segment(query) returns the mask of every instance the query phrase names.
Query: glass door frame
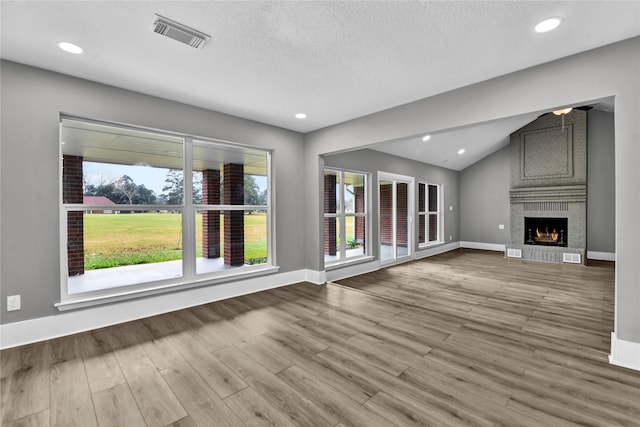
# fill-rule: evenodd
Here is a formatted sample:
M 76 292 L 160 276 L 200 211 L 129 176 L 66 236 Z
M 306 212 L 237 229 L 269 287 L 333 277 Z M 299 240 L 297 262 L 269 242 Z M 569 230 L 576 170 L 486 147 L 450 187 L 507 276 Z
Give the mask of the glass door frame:
M 414 228 L 414 197 L 415 177 L 402 175 L 382 171 L 378 171 L 377 182 L 378 206 L 378 248 L 379 252 L 378 257 L 381 265 L 390 265 L 406 261 L 414 258 L 414 252 L 413 248 L 415 231 Z M 383 259 L 382 254 L 382 234 L 380 184 L 383 180 L 392 182 L 392 225 L 393 247 L 393 257 L 390 259 Z M 398 256 L 397 251 L 398 246 L 397 231 L 397 187 L 398 183 L 403 183 L 408 185 L 407 194 L 407 254 L 402 256 Z

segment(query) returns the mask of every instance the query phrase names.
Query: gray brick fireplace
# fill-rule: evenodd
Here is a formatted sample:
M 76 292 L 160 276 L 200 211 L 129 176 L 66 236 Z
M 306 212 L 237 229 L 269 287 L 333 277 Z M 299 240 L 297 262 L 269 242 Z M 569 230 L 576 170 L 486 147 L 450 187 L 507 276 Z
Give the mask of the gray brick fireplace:
M 506 249 L 506 255 L 530 260 L 559 263 L 564 262 L 577 262 L 582 263 L 586 262 L 587 192 L 587 112 L 575 109 L 563 117 L 548 113 L 510 135 L 511 159 L 511 182 L 510 195 L 511 217 L 511 242 Z

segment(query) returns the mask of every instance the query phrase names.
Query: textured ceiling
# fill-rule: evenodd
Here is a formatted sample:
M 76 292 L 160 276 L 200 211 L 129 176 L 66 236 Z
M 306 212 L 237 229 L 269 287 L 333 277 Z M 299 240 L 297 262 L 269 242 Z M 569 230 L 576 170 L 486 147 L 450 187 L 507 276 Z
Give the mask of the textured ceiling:
M 548 2 L 544 1 L 382 2 L 308 2 L 84 1 L 0 2 L 2 58 L 219 111 L 302 132 L 307 132 L 634 36 L 640 35 L 640 2 Z M 188 47 L 149 31 L 156 12 L 213 36 L 203 50 Z M 532 27 L 543 18 L 560 15 L 565 21 L 556 31 L 538 35 Z M 82 55 L 69 55 L 56 47 L 61 40 L 76 43 L 86 50 Z M 293 118 L 296 112 L 308 113 L 306 121 Z

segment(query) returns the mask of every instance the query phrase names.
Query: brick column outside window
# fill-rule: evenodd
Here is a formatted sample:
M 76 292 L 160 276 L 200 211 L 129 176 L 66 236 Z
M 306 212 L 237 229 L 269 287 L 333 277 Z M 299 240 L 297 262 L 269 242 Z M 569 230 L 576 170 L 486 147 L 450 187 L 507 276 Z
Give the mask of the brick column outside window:
M 396 186 L 396 232 L 397 246 L 402 247 L 408 247 L 408 184 L 404 183 L 397 183 Z
M 357 242 L 362 244 L 365 249 L 365 217 L 361 217 L 355 216 L 355 237 Z M 354 188 L 355 198 L 355 213 L 361 213 L 365 212 L 365 201 L 364 186 Z
M 324 253 L 333 256 L 335 256 L 337 252 L 337 241 L 336 218 L 332 217 L 333 218 L 324 218 Z M 336 213 L 337 202 L 336 199 L 336 175 L 324 175 L 324 213 Z
M 244 264 L 244 211 L 224 211 L 224 255 L 225 265 L 236 266 L 240 266 Z M 224 204 L 231 205 L 244 205 L 244 172 L 242 164 L 225 164 L 223 169 L 224 183 Z
M 204 211 L 202 214 L 202 228 L 203 238 L 202 240 L 203 258 L 220 258 L 220 211 Z M 207 169 L 203 171 L 203 204 L 216 205 L 220 204 L 220 170 Z
M 84 274 L 84 242 L 83 219 L 83 211 L 73 211 L 67 213 L 67 243 L 68 275 L 73 276 Z M 79 156 L 63 155 L 63 203 L 83 203 L 83 157 Z

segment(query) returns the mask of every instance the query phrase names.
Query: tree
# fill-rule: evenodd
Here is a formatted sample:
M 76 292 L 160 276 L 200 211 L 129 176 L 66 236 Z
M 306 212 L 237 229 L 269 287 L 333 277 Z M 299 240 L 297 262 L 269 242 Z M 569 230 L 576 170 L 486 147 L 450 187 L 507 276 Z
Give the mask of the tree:
M 193 202 L 197 204 L 202 203 L 202 182 L 203 176 L 202 172 L 198 171 L 193 171 L 193 190 L 192 188 L 193 196 Z
M 111 181 L 101 174 L 100 175 L 92 174 L 83 174 L 83 195 L 98 195 L 96 194 L 88 194 L 93 193 L 98 191 L 102 187 L 110 183 Z
M 146 188 L 144 184 L 137 185 L 137 193 L 134 199 L 134 204 L 156 204 L 157 200 L 156 194 L 153 190 Z
M 165 180 L 165 185 L 162 190 L 165 195 L 166 200 L 168 204 L 173 204 L 177 205 L 182 203 L 183 195 L 184 192 L 183 187 L 183 173 L 181 170 L 171 169 L 167 173 Z
M 122 195 L 121 199 L 129 204 L 133 204 L 134 198 L 138 193 L 138 187 L 128 175 L 124 175 L 115 182 L 115 193 Z
M 116 192 L 115 184 L 112 182 L 108 183 L 96 185 L 94 184 L 89 184 L 85 186 L 85 190 L 83 194 L 86 196 L 105 196 L 110 200 L 115 203 L 119 203 L 121 199 L 121 195 Z
M 253 176 L 249 175 L 244 175 L 244 203 L 248 205 L 259 205 L 263 204 L 264 199 L 264 195 L 261 191 Z
M 165 185 L 162 190 L 164 192 L 158 196 L 159 203 L 178 204 L 182 203 L 184 189 L 183 174 L 183 170 L 170 169 L 167 173 L 165 181 Z M 253 176 L 249 175 L 244 175 L 244 203 L 248 205 L 266 205 L 267 190 L 261 191 Z M 194 171 L 192 180 L 193 184 L 193 203 L 198 204 L 202 203 L 202 172 L 198 171 Z M 220 189 L 221 200 L 224 200 L 224 178 L 221 176 Z
M 157 204 L 158 198 L 153 190 L 146 188 L 144 184 L 136 185 L 131 177 L 124 175 L 120 178 L 109 182 L 103 178 L 93 182 L 89 179 L 84 178 L 84 190 L 83 194 L 86 196 L 104 196 L 115 203 L 140 204 Z
M 168 204 L 181 204 L 183 199 L 184 187 L 183 170 L 170 169 L 167 173 L 165 180 L 165 185 L 162 190 L 167 203 Z M 202 172 L 194 171 L 193 173 L 192 186 L 193 184 L 192 191 L 193 202 L 197 204 L 202 202 Z

